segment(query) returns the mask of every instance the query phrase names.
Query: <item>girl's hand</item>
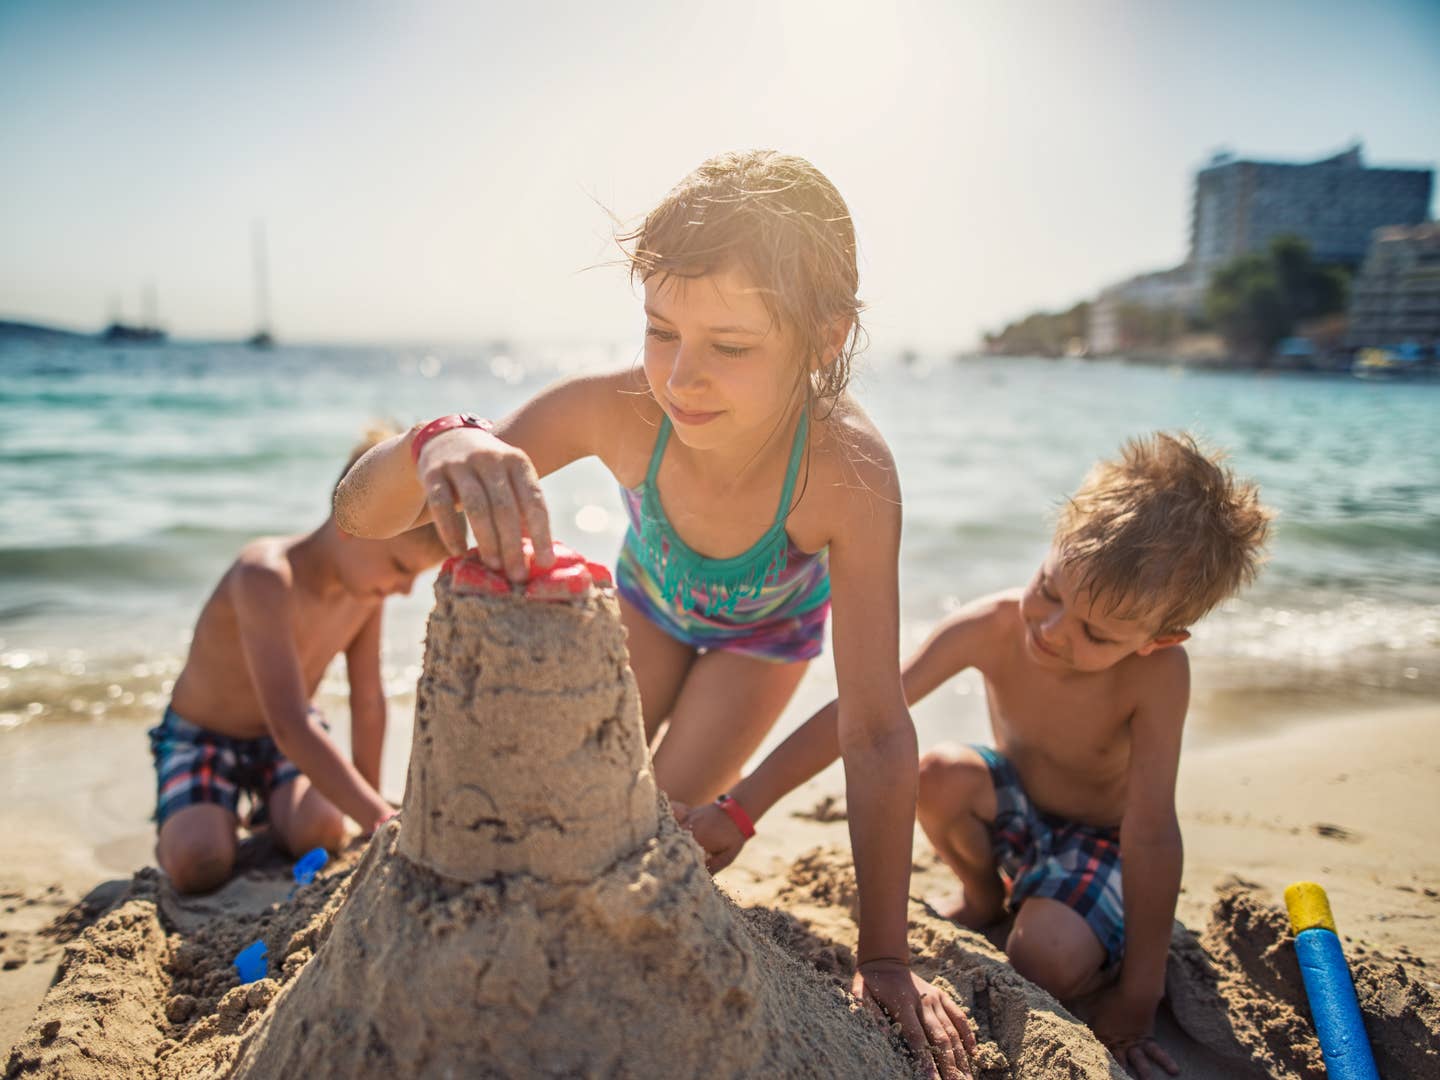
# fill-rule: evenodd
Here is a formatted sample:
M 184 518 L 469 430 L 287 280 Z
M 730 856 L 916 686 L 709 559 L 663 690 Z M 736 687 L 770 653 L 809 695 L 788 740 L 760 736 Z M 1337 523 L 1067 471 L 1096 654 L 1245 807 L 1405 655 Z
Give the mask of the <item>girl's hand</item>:
M 536 471 L 527 454 L 492 434 L 475 428 L 456 428 L 437 435 L 424 445 L 417 464 L 417 473 L 434 522 L 447 549 L 458 556 L 466 550 L 464 525 L 455 517 L 455 510 L 463 510 L 481 559 L 491 570 L 503 571 L 512 582 L 524 582 L 528 574 L 522 540 L 527 534 L 532 541 L 536 565 L 547 568 L 554 562 L 547 510 Z
M 717 804 L 709 803 L 690 810 L 681 821 L 682 826 L 688 830 L 706 854 L 706 868 L 713 875 L 729 865 L 739 854 L 745 843 L 745 838 L 733 820 Z
M 975 1037 L 962 1010 L 947 994 L 914 974 L 903 961 L 878 959 L 860 965 L 853 980 L 852 993 L 885 1022 L 898 1024 L 902 1035 L 928 1076 L 948 1080 L 969 1080 L 973 1076 L 972 1061 L 977 1049 Z

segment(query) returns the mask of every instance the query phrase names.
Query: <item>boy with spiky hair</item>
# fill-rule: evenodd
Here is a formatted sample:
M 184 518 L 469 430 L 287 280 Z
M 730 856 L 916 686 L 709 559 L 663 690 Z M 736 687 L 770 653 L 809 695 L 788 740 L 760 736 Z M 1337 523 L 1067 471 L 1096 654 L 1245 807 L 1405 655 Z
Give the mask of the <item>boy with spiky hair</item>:
M 1005 949 L 1017 970 L 1064 1001 L 1103 989 L 1090 1024 L 1119 1060 L 1144 1077 L 1155 1063 L 1174 1073 L 1174 1062 L 1152 1039 L 1182 867 L 1182 845 L 1173 796 L 1189 691 L 1188 628 L 1255 577 L 1272 518 L 1253 484 L 1239 480 L 1188 436 L 1160 434 L 1127 442 L 1118 460 L 1098 463 L 1062 510 L 1048 557 L 1028 586 L 976 600 L 946 620 L 904 667 L 904 689 L 912 705 L 967 667 L 983 674 L 995 745 L 932 750 L 921 758 L 917 819 L 962 888 L 934 905 L 940 914 L 977 929 L 1016 913 Z M 729 794 L 753 819 L 838 756 L 833 704 L 814 716 Z M 716 870 L 732 861 L 745 841 L 724 807 L 691 810 L 686 820 Z

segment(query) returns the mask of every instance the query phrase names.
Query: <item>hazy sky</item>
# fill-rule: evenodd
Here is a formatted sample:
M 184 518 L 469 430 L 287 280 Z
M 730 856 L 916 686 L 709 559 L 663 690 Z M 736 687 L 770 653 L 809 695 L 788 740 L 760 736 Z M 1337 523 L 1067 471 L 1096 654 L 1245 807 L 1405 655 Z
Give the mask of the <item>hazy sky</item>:
M 0 316 L 98 328 L 117 294 L 134 317 L 144 281 L 157 283 L 162 320 L 178 336 L 240 335 L 251 330 L 250 222 L 267 222 L 276 329 L 285 340 L 638 339 L 639 304 L 614 258 L 608 210 L 630 223 L 701 159 L 719 150 L 768 145 L 807 156 L 835 181 L 856 217 L 871 338 L 877 348 L 957 349 L 1032 307 L 1066 305 L 1130 273 L 1173 265 L 1186 253 L 1192 171 L 1221 146 L 1248 156 L 1303 160 L 1331 153 L 1360 137 L 1371 162 L 1433 165 L 1440 161 L 1440 4 L 1432 0 L 1204 0 L 824 2 L 348 3 L 100 3 L 0 0 Z

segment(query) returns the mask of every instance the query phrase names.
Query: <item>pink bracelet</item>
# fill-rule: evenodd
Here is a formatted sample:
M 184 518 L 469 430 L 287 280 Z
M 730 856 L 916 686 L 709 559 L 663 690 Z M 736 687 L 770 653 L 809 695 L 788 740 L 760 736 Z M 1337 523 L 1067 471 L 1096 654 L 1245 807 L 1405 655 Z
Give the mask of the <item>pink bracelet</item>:
M 730 794 L 721 794 L 716 798 L 715 802 L 732 820 L 740 830 L 744 838 L 749 839 L 756 834 L 755 826 L 752 820 L 742 806 Z
M 488 432 L 493 430 L 493 423 L 474 414 L 466 412 L 446 415 L 431 421 L 422 427 L 412 438 L 411 449 L 412 462 L 417 464 L 422 449 L 429 440 L 446 431 L 462 427 L 474 428 Z

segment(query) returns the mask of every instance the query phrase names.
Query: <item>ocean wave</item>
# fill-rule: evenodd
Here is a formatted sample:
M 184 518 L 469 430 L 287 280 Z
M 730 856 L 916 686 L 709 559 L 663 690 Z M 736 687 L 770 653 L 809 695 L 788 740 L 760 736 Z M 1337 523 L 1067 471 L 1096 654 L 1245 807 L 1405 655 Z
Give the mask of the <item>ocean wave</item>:
M 236 453 L 189 453 L 119 452 L 98 457 L 92 447 L 56 447 L 0 453 L 0 466 L 83 465 L 87 470 L 118 469 L 158 473 L 240 472 L 296 461 L 329 461 L 335 457 L 331 448 L 323 447 L 307 452 L 304 447 L 272 445 Z
M 191 393 L 168 391 L 136 393 L 118 388 L 109 392 L 92 384 L 81 384 L 72 389 L 50 387 L 45 389 L 0 391 L 0 407 L 25 409 L 50 408 L 71 408 L 89 413 L 103 412 L 107 410 L 182 412 L 200 415 L 216 415 L 245 412 L 253 409 L 253 402 L 230 393 L 218 394 L 212 391 L 198 391 Z
M 1387 549 L 1416 550 L 1434 553 L 1440 548 L 1440 518 L 1425 516 L 1400 520 L 1371 517 L 1323 521 L 1282 521 L 1280 525 L 1284 542 L 1297 542 L 1359 550 L 1374 554 Z
M 39 580 L 91 584 L 122 581 L 145 583 L 189 581 L 199 576 L 214 576 L 217 560 L 236 550 L 255 535 L 250 531 L 181 523 L 123 542 L 98 544 L 39 545 L 0 549 L 0 585 L 9 580 L 33 583 Z

